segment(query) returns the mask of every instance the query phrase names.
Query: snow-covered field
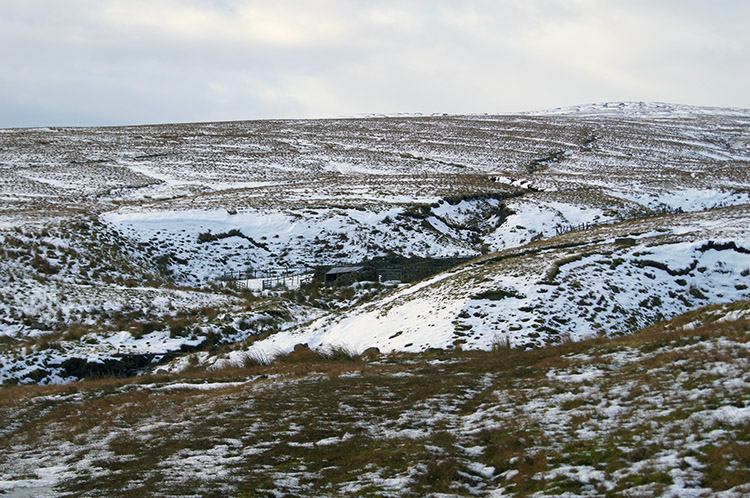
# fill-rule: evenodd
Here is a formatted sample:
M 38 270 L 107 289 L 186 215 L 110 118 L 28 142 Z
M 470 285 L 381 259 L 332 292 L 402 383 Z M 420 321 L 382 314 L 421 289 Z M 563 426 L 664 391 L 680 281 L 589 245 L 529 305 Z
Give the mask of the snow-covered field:
M 110 128 L 49 128 L 1 130 L 0 139 L 0 496 L 95 496 L 742 496 L 750 494 L 748 340 L 750 283 L 750 110 L 688 107 L 654 103 L 610 103 L 504 116 L 373 116 L 351 119 L 183 124 Z M 384 282 L 321 281 L 327 268 L 372 263 L 360 273 Z M 409 264 L 422 265 L 418 278 L 394 281 L 393 275 L 405 276 Z M 290 274 L 290 289 L 271 288 Z
M 746 298 L 747 206 L 750 200 L 750 111 L 635 103 L 615 103 L 505 116 L 364 117 L 355 119 L 213 123 L 105 128 L 49 128 L 4 130 L 0 138 L 0 239 L 4 258 L 0 275 L 1 379 L 50 382 L 60 378 L 41 375 L 67 355 L 101 359 L 108 338 L 131 334 L 134 351 L 156 356 L 239 341 L 236 355 L 244 354 L 246 341 L 261 332 L 285 330 L 251 346 L 267 356 L 289 351 L 296 344 L 416 351 L 437 347 L 488 348 L 500 340 L 522 348 L 599 335 L 623 334 L 705 304 Z M 484 256 L 480 261 L 360 304 L 344 295 L 326 307 L 324 297 L 311 301 L 264 291 L 242 294 L 219 281 L 224 275 L 250 271 L 262 275 L 310 272 L 322 266 L 347 265 L 381 255 L 430 258 Z M 699 250 L 711 240 L 735 244 L 739 251 L 720 251 L 730 260 L 711 260 L 713 252 Z M 233 353 L 201 354 L 208 364 L 233 360 Z M 261 328 L 248 327 L 256 315 L 265 317 Z M 633 245 L 615 242 L 640 232 Z M 512 252 L 492 259 L 496 251 Z
M 274 335 L 253 345 L 250 352 L 271 356 L 291 351 L 296 344 L 303 343 L 322 349 L 332 346 L 347 346 L 359 352 L 374 346 L 385 352 L 396 350 L 417 352 L 432 348 L 470 348 L 489 349 L 501 341 L 515 347 L 526 348 L 564 341 L 631 333 L 665 318 L 670 318 L 704 305 L 750 299 L 750 234 L 746 226 L 750 213 L 748 205 L 716 211 L 652 218 L 619 225 L 607 225 L 581 232 L 573 232 L 549 241 L 489 256 L 393 293 L 352 310 L 325 317 L 303 327 Z M 229 361 L 246 353 L 238 351 L 228 355 Z

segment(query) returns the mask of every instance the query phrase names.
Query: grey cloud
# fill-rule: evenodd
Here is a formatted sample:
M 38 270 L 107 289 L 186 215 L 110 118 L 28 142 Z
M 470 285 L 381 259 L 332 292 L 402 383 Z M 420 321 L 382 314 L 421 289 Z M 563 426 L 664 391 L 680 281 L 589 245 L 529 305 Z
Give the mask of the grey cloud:
M 497 112 L 527 110 L 605 100 L 655 100 L 704 105 L 750 107 L 748 53 L 750 39 L 743 24 L 750 12 L 745 2 L 650 1 L 545 0 L 372 2 L 335 0 L 273 3 L 250 0 L 69 0 L 31 0 L 0 5 L 0 127 L 43 125 L 86 125 L 289 117 L 320 117 L 372 112 Z

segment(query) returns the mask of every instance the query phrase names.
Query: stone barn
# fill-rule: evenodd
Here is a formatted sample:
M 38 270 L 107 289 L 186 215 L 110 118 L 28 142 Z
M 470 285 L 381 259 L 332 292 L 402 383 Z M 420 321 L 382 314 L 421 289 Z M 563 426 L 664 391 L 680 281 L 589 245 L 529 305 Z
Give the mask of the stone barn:
M 365 270 L 363 266 L 352 266 L 348 267 L 335 267 L 328 271 L 325 275 L 325 282 L 332 282 L 344 277 L 355 277 L 357 273 L 361 273 Z

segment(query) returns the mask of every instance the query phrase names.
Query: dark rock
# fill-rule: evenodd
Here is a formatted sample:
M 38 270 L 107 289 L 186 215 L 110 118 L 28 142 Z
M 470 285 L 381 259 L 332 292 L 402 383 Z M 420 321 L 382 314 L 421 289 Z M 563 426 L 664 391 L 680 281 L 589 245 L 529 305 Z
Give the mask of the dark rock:
M 370 361 L 378 359 L 381 355 L 381 351 L 376 347 L 371 347 L 364 350 L 360 355 L 363 360 Z

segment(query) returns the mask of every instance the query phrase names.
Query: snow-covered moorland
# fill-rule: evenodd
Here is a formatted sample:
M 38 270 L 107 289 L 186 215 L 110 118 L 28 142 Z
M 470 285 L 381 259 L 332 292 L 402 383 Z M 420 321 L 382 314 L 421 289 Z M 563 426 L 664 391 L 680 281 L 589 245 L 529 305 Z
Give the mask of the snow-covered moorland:
M 430 348 L 492 348 L 499 340 L 513 347 L 531 348 L 568 340 L 628 334 L 661 320 L 707 304 L 750 299 L 750 237 L 745 225 L 750 213 L 746 206 L 721 210 L 645 219 L 624 224 L 607 225 L 581 232 L 575 232 L 481 258 L 465 265 L 356 308 L 320 318 L 311 324 L 272 336 L 251 346 L 250 353 L 259 352 L 267 356 L 290 351 L 298 342 L 321 348 L 344 344 L 358 351 L 377 346 L 382 351 L 423 351 Z M 227 359 L 242 358 L 247 352 L 238 351 L 227 354 Z
M 345 359 L 315 362 L 302 350 L 279 365 L 183 376 L 151 377 L 135 382 L 108 380 L 63 386 L 6 387 L 0 402 L 0 491 L 13 496 L 384 496 L 718 496 L 733 497 L 748 494 L 750 459 L 747 452 L 750 388 L 748 336 L 748 301 L 701 310 L 677 321 L 617 339 L 578 342 L 527 351 L 496 347 L 493 352 L 439 351 L 421 355 L 397 354 L 369 361 Z
M 104 128 L 13 129 L 0 132 L 0 475 L 0 494 L 10 496 L 705 496 L 742 496 L 750 493 L 748 339 L 750 273 L 750 111 L 638 103 L 612 103 L 505 116 L 370 117 L 356 119 L 212 123 Z M 333 266 L 359 269 L 332 282 L 324 274 Z
M 744 110 L 695 108 L 657 104 L 622 103 L 507 116 L 455 116 L 215 123 L 108 128 L 7 129 L 0 137 L 0 236 L 3 258 L 0 280 L 0 379 L 5 382 L 57 382 L 88 374 L 129 374 L 196 365 L 217 367 L 256 353 L 268 358 L 290 351 L 300 342 L 315 347 L 419 351 L 435 348 L 491 348 L 498 340 L 523 349 L 599 335 L 620 335 L 706 304 L 747 298 L 747 206 L 750 201 L 750 113 Z M 373 257 L 397 257 L 427 260 L 481 257 L 461 267 L 401 286 L 305 287 L 294 292 L 234 290 L 220 279 L 227 275 L 311 274 L 323 267 L 355 265 Z

